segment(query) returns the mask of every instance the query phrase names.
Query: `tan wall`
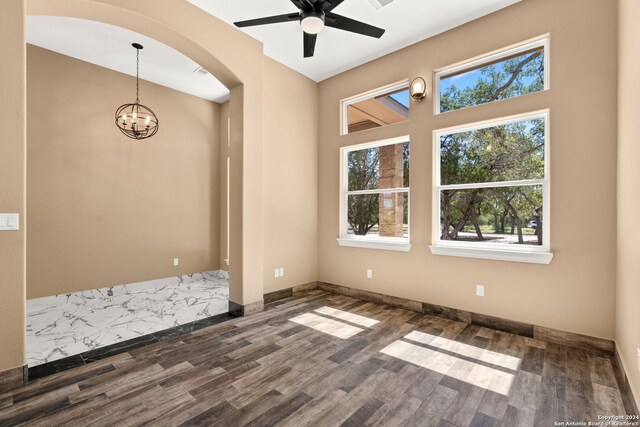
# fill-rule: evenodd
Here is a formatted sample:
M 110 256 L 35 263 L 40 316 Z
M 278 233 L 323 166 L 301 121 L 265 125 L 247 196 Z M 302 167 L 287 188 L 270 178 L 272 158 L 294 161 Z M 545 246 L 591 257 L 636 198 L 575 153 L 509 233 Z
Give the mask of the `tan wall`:
M 209 270 L 219 268 L 219 142 L 220 132 L 218 104 L 144 81 L 140 81 L 141 101 L 152 108 L 160 119 L 160 129 L 154 137 L 140 142 L 123 136 L 113 123 L 114 110 L 121 104 L 133 101 L 135 78 L 30 45 L 27 50 L 28 74 L 28 133 L 27 192 L 29 231 L 27 246 L 27 296 L 31 298 Z M 173 258 L 181 259 L 178 267 L 173 267 Z
M 319 280 L 341 285 L 398 296 L 610 339 L 614 337 L 616 225 L 616 3 L 599 0 L 527 0 L 324 81 L 320 84 L 319 193 Z M 551 250 L 556 254 L 550 265 L 539 265 L 431 255 L 428 246 L 432 241 L 432 130 L 535 110 L 550 108 L 551 210 Z M 394 82 L 420 75 L 431 82 L 432 70 L 548 33 L 551 37 L 551 90 L 545 92 L 435 116 L 431 95 L 422 103 L 412 105 L 410 122 L 339 137 L 339 100 Z M 407 134 L 411 135 L 411 251 L 407 253 L 340 247 L 336 241 L 339 231 L 339 147 Z M 486 285 L 486 297 L 475 297 L 477 283 Z M 374 269 L 374 279 L 366 279 L 366 268 Z
M 295 286 L 317 280 L 317 253 L 318 125 L 318 85 L 313 81 L 269 58 L 265 58 L 264 95 L 264 179 L 263 183 L 264 199 L 264 293 Z M 274 268 L 284 267 L 285 277 L 274 278 Z
M 265 56 L 264 95 L 264 178 L 263 183 L 264 201 L 264 292 L 266 293 L 307 283 L 317 280 L 317 219 L 318 115 L 318 85 L 308 78 Z M 220 248 L 221 266 L 225 269 L 226 247 L 226 157 L 228 150 L 225 143 L 230 115 L 229 104 L 221 105 L 221 244 Z M 285 269 L 284 277 L 274 278 L 274 269 L 281 267 Z
M 616 326 L 616 342 L 638 405 L 640 407 L 640 362 L 637 353 L 640 348 L 640 262 L 640 248 L 638 244 L 640 237 L 638 222 L 640 218 L 640 200 L 639 196 L 640 180 L 640 169 L 637 162 L 640 157 L 640 106 L 638 102 L 640 95 L 640 82 L 637 77 L 640 65 L 640 3 L 636 0 L 619 0 L 619 14 L 618 125 L 618 266 L 617 309 Z
M 26 128 L 25 124 L 26 78 L 25 66 L 26 60 L 26 51 L 24 37 L 24 1 L 18 0 L 9 2 L 0 2 L 0 50 L 4 59 L 0 71 L 0 128 L 2 132 L 0 139 L 0 213 L 20 213 L 20 231 L 0 231 L 0 329 L 0 372 L 24 365 L 25 321 L 25 290 L 26 200 Z

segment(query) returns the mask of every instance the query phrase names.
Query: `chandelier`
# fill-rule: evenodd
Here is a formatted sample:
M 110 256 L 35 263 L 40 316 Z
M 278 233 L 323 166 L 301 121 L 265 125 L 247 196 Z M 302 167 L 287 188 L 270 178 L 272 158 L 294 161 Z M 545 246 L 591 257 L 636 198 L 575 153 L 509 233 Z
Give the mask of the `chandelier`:
M 116 110 L 115 117 L 115 122 L 120 131 L 128 137 L 134 139 L 140 140 L 148 138 L 156 134 L 159 126 L 159 122 L 154 112 L 146 106 L 140 103 L 139 98 L 139 54 L 143 46 L 137 43 L 131 44 L 136 50 L 136 99 L 134 103 L 128 103 L 121 106 Z

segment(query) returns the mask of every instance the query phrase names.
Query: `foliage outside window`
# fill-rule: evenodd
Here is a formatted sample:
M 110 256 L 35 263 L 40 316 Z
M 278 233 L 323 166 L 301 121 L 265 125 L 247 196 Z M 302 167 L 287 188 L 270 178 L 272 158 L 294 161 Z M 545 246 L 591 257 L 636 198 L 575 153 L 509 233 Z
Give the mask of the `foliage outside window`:
M 515 97 L 544 90 L 548 87 L 546 59 L 547 59 L 547 38 L 479 59 L 436 73 L 436 111 L 441 113 Z
M 409 235 L 409 146 L 408 137 L 343 149 L 343 163 L 343 187 L 342 238 L 383 240 L 392 241 L 407 242 Z
M 436 192 L 439 222 L 437 243 L 463 245 L 471 247 L 522 249 L 534 251 L 548 248 L 548 205 L 547 160 L 546 155 L 548 114 L 544 112 L 461 129 L 442 131 L 436 134 L 437 153 L 436 176 Z
M 379 89 L 347 99 L 342 101 L 342 134 L 347 134 L 407 121 L 409 118 L 409 111 L 410 107 L 408 82 L 401 83 Z

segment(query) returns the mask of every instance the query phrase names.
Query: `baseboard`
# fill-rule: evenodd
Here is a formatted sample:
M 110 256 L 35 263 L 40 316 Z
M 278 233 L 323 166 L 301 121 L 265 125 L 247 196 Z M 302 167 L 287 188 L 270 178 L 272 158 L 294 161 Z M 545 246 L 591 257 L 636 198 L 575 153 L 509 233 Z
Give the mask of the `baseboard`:
M 421 313 L 445 318 L 469 324 L 477 325 L 544 341 L 592 351 L 605 352 L 612 355 L 614 351 L 614 341 L 539 326 L 535 325 L 467 311 L 403 298 L 390 296 L 378 293 L 331 284 L 323 282 L 318 282 L 318 288 L 323 290 L 373 302 L 383 303 L 391 306 Z
M 264 300 L 259 301 L 244 305 L 236 303 L 230 300 L 229 303 L 229 313 L 234 316 L 246 316 L 263 311 L 264 309 Z
M 266 304 L 291 297 L 296 293 L 308 291 L 312 290 L 317 289 L 319 283 L 314 281 L 306 284 L 301 285 L 267 293 L 263 296 L 265 305 Z
M 617 345 L 615 346 L 614 357 L 615 361 L 614 368 L 618 385 L 626 412 L 630 415 L 640 415 L 640 412 L 638 408 L 637 401 L 635 398 L 626 374 L 625 368 L 620 355 Z
M 26 365 L 19 367 L 0 372 L 0 395 L 6 392 L 14 390 L 20 387 L 26 383 L 28 379 L 28 372 L 27 367 Z

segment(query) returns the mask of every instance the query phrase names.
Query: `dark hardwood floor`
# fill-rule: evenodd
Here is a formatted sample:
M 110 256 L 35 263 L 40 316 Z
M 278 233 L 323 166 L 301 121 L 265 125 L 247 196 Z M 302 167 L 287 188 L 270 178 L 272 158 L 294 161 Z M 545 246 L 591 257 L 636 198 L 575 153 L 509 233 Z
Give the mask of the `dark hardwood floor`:
M 10 394 L 0 395 L 0 425 L 77 426 L 181 425 L 226 426 L 308 425 L 329 426 L 402 425 L 423 426 L 553 426 L 555 421 L 597 421 L 597 416 L 624 414 L 610 355 L 575 349 L 321 291 L 313 291 L 269 304 L 264 312 L 195 331 L 31 382 Z

